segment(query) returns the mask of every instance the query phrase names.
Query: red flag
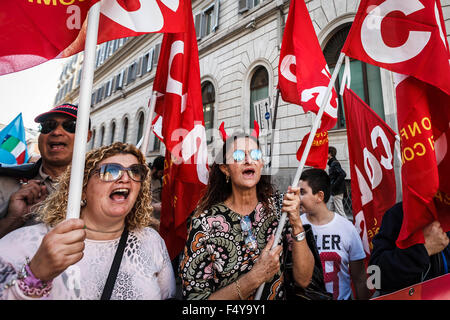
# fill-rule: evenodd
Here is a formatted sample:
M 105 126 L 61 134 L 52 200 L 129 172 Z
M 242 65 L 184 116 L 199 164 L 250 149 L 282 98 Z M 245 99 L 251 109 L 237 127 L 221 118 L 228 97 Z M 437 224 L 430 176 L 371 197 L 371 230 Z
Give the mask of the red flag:
M 0 8 L 0 75 L 18 71 L 29 68 L 54 58 L 67 57 L 84 50 L 87 15 L 90 7 L 100 0 L 69 1 L 43 0 L 41 1 L 0 1 Z M 98 43 L 120 38 L 139 35 L 151 32 L 179 32 L 185 29 L 183 17 L 184 13 L 184 0 L 156 0 L 150 1 L 128 0 L 102 0 L 101 7 Z
M 404 217 L 397 244 L 401 249 L 424 241 L 422 229 L 434 220 L 439 220 L 445 232 L 450 230 L 450 153 L 450 134 L 449 130 L 450 116 L 450 58 L 443 19 L 439 0 L 415 0 L 407 1 L 385 0 L 362 0 L 356 18 L 343 49 L 346 54 L 352 57 L 407 76 L 398 76 L 396 89 L 398 124 L 401 141 L 402 167 L 402 185 Z
M 330 81 L 331 76 L 328 69 L 305 3 L 303 0 L 291 0 L 289 12 L 284 32 L 279 63 L 279 82 L 278 86 L 283 100 L 301 106 L 305 112 L 310 111 L 317 114 L 324 97 L 327 87 Z M 321 121 L 321 125 L 317 132 L 325 135 L 327 131 L 335 126 L 337 119 L 337 95 L 333 87 L 332 93 L 324 111 Z M 321 148 L 311 148 L 306 165 L 325 168 L 327 160 L 328 150 L 328 145 L 322 144 Z M 303 138 L 302 145 L 296 154 L 299 161 L 308 138 L 308 134 Z M 324 160 L 317 161 L 320 157 Z
M 201 90 L 199 60 L 197 43 L 193 18 L 191 10 L 186 10 L 187 32 L 181 33 L 165 34 L 162 42 L 160 56 L 153 88 L 157 93 L 155 111 L 159 116 L 158 120 L 162 122 L 162 126 L 160 136 L 166 147 L 166 164 L 164 172 L 162 195 L 162 205 L 160 229 L 160 233 L 166 243 L 171 259 L 181 252 L 185 244 L 187 233 L 186 219 L 196 207 L 197 203 L 208 180 L 207 157 L 207 140 L 205 131 Z
M 367 256 L 369 256 L 372 249 L 372 239 L 378 233 L 384 213 L 396 203 L 396 186 L 394 168 L 394 151 L 396 139 L 396 133 L 368 106 L 351 90 L 346 88 L 343 95 L 344 99 L 350 167 L 351 175 L 352 204 L 355 226 L 359 232 Z
M 325 132 L 320 132 L 316 133 L 309 152 L 307 160 L 304 165 L 310 166 L 316 168 L 325 169 L 327 164 L 328 148 L 329 144 L 328 135 L 328 131 L 323 131 Z M 300 146 L 297 152 L 297 158 L 300 162 L 300 160 L 305 149 L 310 133 L 307 133 L 304 137 Z
M 377 297 L 370 300 L 450 300 L 450 273 L 439 277 L 416 284 L 389 294 Z

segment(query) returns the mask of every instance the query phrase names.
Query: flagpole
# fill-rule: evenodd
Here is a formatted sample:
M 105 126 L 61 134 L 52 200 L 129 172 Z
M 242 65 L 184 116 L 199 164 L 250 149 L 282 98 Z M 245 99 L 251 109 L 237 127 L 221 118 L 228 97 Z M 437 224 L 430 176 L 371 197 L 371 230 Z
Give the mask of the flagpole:
M 75 134 L 70 183 L 66 219 L 76 218 L 80 218 L 80 204 L 82 191 L 86 149 L 86 145 L 89 127 L 89 121 L 91 97 L 95 67 L 95 60 L 99 21 L 100 11 L 100 1 L 90 8 L 88 16 L 84 56 L 82 77 L 80 85 L 80 99 L 77 114 L 76 129 Z
M 272 183 L 273 183 L 272 178 L 273 180 L 273 154 L 275 138 L 275 133 L 277 117 L 278 106 L 280 91 L 281 90 L 277 89 L 276 94 L 274 106 L 273 118 L 272 125 L 271 139 L 270 152 L 270 178 Z
M 306 146 L 301 158 L 300 163 L 294 178 L 292 185 L 292 187 L 297 187 L 299 182 L 302 171 L 307 159 L 313 141 L 320 124 L 321 119 L 327 103 L 331 94 L 332 90 L 340 69 L 345 56 L 345 53 L 341 52 L 335 68 L 319 110 L 312 127 Z M 286 222 L 287 213 L 283 212 L 279 222 L 279 224 L 275 234 L 275 238 L 272 247 L 273 248 L 277 246 L 281 237 L 281 233 L 283 229 Z M 255 300 L 259 300 L 262 294 L 265 284 L 266 283 L 262 283 L 257 292 L 255 296 Z
M 152 123 L 156 102 L 156 92 L 152 90 L 152 95 L 150 99 L 149 114 L 147 120 L 147 125 L 142 144 L 140 147 L 142 154 L 143 152 L 144 158 L 147 153 L 149 141 L 152 129 Z

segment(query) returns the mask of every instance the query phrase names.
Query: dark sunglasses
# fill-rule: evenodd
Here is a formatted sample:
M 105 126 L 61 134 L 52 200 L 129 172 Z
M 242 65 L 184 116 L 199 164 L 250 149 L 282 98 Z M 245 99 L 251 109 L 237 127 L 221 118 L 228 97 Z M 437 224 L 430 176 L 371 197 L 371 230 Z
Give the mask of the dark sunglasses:
M 241 217 L 241 218 L 240 224 L 243 232 L 246 233 L 245 244 L 248 249 L 253 251 L 257 249 L 257 242 L 255 237 L 252 232 L 252 225 L 249 215 Z
M 115 163 L 108 163 L 106 164 L 102 164 L 99 168 L 94 170 L 93 173 L 98 173 L 101 180 L 105 182 L 112 182 L 116 181 L 122 177 L 125 171 L 126 171 L 128 175 L 133 181 L 140 182 L 144 181 L 147 175 L 148 171 L 147 166 L 142 164 L 135 164 L 125 169 L 122 165 Z
M 67 120 L 61 123 L 55 120 L 51 119 L 45 121 L 40 124 L 40 132 L 43 134 L 47 134 L 51 132 L 57 128 L 60 123 L 61 125 L 66 132 L 71 133 L 75 133 L 76 125 L 76 120 Z
M 245 159 L 246 152 L 244 150 L 240 149 L 233 151 L 233 159 L 238 162 L 244 161 Z M 261 160 L 262 156 L 262 151 L 259 149 L 253 149 L 249 151 L 250 158 L 255 161 Z

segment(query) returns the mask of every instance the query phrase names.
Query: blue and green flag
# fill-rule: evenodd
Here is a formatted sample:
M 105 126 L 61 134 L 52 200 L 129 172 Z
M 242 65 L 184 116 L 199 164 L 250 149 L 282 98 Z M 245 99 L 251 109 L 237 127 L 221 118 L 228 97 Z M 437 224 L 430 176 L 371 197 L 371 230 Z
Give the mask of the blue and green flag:
M 0 164 L 7 164 L 11 165 L 16 164 L 22 164 L 28 162 L 28 155 L 25 136 L 25 129 L 23 124 L 22 113 L 21 113 L 0 132 Z

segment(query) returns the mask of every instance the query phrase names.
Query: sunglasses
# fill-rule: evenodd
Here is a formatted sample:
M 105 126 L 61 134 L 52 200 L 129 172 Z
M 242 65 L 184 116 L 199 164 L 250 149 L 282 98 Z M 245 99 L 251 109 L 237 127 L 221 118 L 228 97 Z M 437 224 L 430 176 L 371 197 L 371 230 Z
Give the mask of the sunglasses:
M 240 149 L 233 151 L 233 158 L 236 162 L 240 162 L 245 160 L 245 157 L 246 153 L 244 150 Z M 261 160 L 262 156 L 262 151 L 259 149 L 253 149 L 249 151 L 250 158 L 255 161 Z
M 60 123 L 61 125 L 66 132 L 71 133 L 75 133 L 76 125 L 76 120 L 67 120 L 61 123 L 55 120 L 50 119 L 45 121 L 40 124 L 40 132 L 43 134 L 47 134 L 51 132 L 57 128 Z
M 126 168 L 119 164 L 115 163 L 108 163 L 106 164 L 102 164 L 99 168 L 94 170 L 93 173 L 99 173 L 100 180 L 107 182 L 113 182 L 119 180 L 123 175 L 125 171 L 126 171 L 130 179 L 136 182 L 140 182 L 144 181 L 147 175 L 148 171 L 147 166 L 142 164 L 136 164 L 129 166 L 131 167 Z
M 255 237 L 252 232 L 252 223 L 249 216 L 242 216 L 241 219 L 240 223 L 242 231 L 244 231 L 245 234 L 246 232 L 245 244 L 248 249 L 253 251 L 257 249 L 257 242 Z

